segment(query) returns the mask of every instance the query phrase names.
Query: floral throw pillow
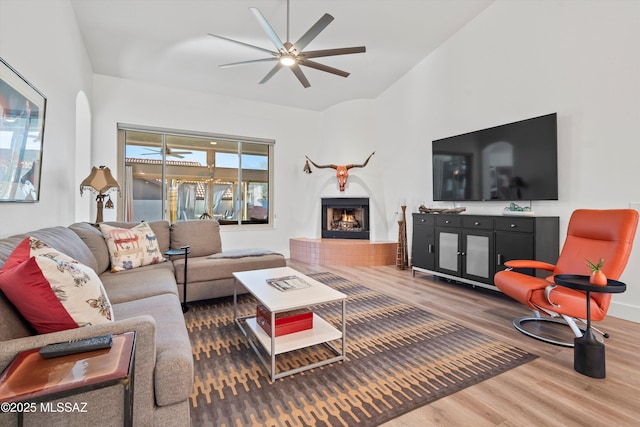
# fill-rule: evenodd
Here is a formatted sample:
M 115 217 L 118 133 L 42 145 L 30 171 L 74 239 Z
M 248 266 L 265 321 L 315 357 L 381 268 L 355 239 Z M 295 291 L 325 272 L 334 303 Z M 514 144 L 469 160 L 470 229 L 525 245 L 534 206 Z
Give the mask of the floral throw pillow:
M 114 319 L 110 302 L 102 284 L 94 270 L 62 254 L 48 253 L 31 257 L 12 268 L 0 270 L 0 289 L 37 332 L 41 334 L 109 322 Z
M 105 224 L 100 224 L 100 229 L 105 239 L 110 256 L 112 272 L 128 270 L 138 267 L 158 263 L 166 260 L 160 250 L 156 235 L 148 224 L 144 222 L 130 229 L 113 227 Z

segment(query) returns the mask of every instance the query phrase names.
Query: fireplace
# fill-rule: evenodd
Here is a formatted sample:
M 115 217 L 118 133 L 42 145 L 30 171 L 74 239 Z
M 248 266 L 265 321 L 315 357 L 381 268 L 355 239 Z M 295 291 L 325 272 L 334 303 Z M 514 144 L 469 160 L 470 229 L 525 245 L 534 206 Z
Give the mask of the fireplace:
M 322 238 L 359 239 L 369 239 L 369 198 L 322 198 Z

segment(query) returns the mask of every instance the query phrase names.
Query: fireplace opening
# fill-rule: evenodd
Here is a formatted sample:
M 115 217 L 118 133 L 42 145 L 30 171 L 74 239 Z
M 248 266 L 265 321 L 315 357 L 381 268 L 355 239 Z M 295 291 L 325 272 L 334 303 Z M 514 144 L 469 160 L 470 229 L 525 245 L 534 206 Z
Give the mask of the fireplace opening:
M 322 238 L 364 239 L 369 239 L 369 198 L 322 198 Z

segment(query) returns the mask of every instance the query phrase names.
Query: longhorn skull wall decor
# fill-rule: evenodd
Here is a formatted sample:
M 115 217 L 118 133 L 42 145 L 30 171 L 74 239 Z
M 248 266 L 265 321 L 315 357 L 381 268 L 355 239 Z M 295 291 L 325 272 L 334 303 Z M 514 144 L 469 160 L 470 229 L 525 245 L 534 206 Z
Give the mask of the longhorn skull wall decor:
M 344 191 L 348 174 L 348 170 L 355 167 L 360 168 L 365 167 L 368 163 L 370 159 L 375 153 L 375 150 L 368 157 L 363 164 L 351 164 L 340 166 L 333 164 L 323 165 L 319 165 L 314 162 L 305 155 L 306 159 L 305 165 L 303 171 L 309 174 L 313 172 L 312 171 L 309 165 L 309 162 L 317 168 L 332 168 L 336 170 L 336 177 L 338 178 L 340 191 Z

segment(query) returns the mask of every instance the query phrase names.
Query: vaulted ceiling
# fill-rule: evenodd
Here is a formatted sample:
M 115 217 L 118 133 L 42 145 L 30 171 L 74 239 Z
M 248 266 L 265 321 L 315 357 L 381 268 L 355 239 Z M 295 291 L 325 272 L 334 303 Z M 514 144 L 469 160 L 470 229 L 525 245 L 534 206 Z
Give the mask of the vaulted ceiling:
M 294 42 L 327 12 L 335 18 L 308 46 L 307 51 L 365 45 L 366 53 L 317 58 L 318 62 L 350 72 L 350 76 L 346 78 L 309 68 L 302 68 L 312 87 L 304 88 L 289 70 L 282 70 L 265 84 L 258 84 L 273 67 L 273 63 L 260 63 L 220 69 L 221 64 L 264 58 L 259 51 L 208 36 L 212 33 L 273 50 L 273 44 L 248 7 L 257 7 L 282 40 L 286 39 L 287 0 L 71 0 L 72 5 L 95 73 L 182 89 L 210 92 L 222 95 L 305 109 L 321 111 L 331 106 L 348 100 L 375 98 L 491 4 L 494 0 L 290 0 L 290 39 Z

